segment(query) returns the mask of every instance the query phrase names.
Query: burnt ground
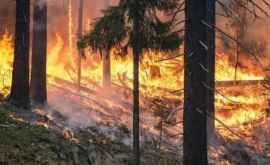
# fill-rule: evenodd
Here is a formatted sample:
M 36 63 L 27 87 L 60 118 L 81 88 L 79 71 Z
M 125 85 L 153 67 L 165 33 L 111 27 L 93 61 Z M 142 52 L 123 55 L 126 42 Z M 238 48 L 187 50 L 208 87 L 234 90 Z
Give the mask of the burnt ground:
M 104 89 L 100 88 L 85 88 L 78 93 L 73 84 L 60 82 L 62 83 L 50 84 L 49 91 L 49 105 L 44 108 L 34 107 L 31 111 L 18 109 L 6 103 L 2 102 L 0 106 L 1 118 L 0 123 L 1 141 L 0 158 L 11 165 L 15 162 L 22 162 L 22 164 L 95 164 L 113 165 L 130 164 L 132 161 L 132 149 L 131 151 L 132 137 L 131 127 L 132 121 L 132 112 L 131 93 L 130 89 L 114 86 L 114 89 L 104 95 Z M 142 148 L 142 160 L 145 165 L 157 164 L 164 165 L 172 165 L 181 163 L 182 155 L 182 125 L 181 116 L 182 112 L 180 106 L 181 102 L 179 98 L 181 94 L 173 92 L 173 96 L 170 94 L 158 98 L 154 97 L 141 96 L 142 104 L 141 120 Z M 270 164 L 269 158 L 270 154 L 270 137 L 269 126 L 270 120 L 268 116 L 264 116 L 238 126 L 231 126 L 229 130 L 223 127 L 217 127 L 217 132 L 211 141 L 209 149 L 209 163 L 215 165 L 242 165 L 266 165 Z M 170 113 L 164 115 L 170 122 L 164 120 L 162 130 L 162 132 L 160 126 L 161 117 L 157 117 L 155 111 L 159 109 L 170 109 Z
M 29 110 L 18 109 L 6 103 L 1 102 L 0 105 L 0 162 L 10 165 L 26 165 L 24 164 L 35 165 L 82 165 L 127 165 L 132 163 L 132 154 L 131 147 L 122 143 L 120 139 L 112 139 L 94 127 L 88 127 L 83 130 L 78 128 L 76 131 L 66 127 L 62 127 L 61 122 L 57 124 L 46 116 L 44 116 L 36 110 L 32 112 Z M 143 145 L 142 156 L 142 164 L 149 165 L 153 164 L 167 165 L 165 164 L 179 165 L 181 159 L 175 153 L 158 149 L 151 143 L 146 143 Z M 121 135 L 129 134 L 128 130 L 121 128 L 122 130 Z M 59 119 L 62 118 L 60 114 L 51 114 L 54 116 L 58 115 Z M 63 116 L 63 121 L 65 120 Z

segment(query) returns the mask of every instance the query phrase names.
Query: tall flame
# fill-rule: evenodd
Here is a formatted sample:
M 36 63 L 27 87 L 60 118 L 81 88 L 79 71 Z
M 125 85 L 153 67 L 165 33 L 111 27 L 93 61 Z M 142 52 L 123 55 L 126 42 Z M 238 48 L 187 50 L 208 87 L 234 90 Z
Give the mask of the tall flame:
M 141 90 L 143 95 L 158 97 L 168 95 L 163 91 L 175 91 L 183 88 L 183 57 L 179 57 L 174 60 L 163 61 L 161 62 L 160 60 L 169 56 L 169 54 L 158 52 L 150 52 L 145 54 L 140 67 Z M 249 121 L 256 120 L 264 114 L 263 110 L 266 103 L 265 97 L 261 95 L 262 87 L 246 87 L 244 91 L 237 87 L 217 89 L 222 91 L 226 97 L 218 93 L 216 95 L 217 117 L 229 125 L 243 124 Z M 76 75 L 75 71 L 69 68 L 69 67 L 73 65 L 73 54 L 72 43 L 74 38 L 72 36 L 72 10 L 70 5 L 69 7 L 69 38 L 67 47 L 65 47 L 64 40 L 59 34 L 56 34 L 54 40 L 49 41 L 48 50 L 48 66 L 47 73 L 49 75 L 70 81 L 75 82 Z M 111 67 L 113 83 L 131 88 L 132 88 L 132 84 L 133 74 L 132 70 L 133 66 L 131 53 L 120 59 L 113 48 L 111 52 Z M 13 53 L 12 35 L 7 32 L 0 38 L 0 75 L 0 90 L 11 85 L 11 76 Z M 89 81 L 95 81 L 100 84 L 102 77 L 102 68 L 101 59 L 99 56 L 89 55 L 82 65 L 82 84 L 90 88 Z M 223 81 L 233 80 L 234 76 L 234 66 L 230 61 L 227 54 L 220 54 L 217 56 L 216 73 L 216 80 Z M 260 80 L 265 76 L 253 70 L 244 70 L 240 68 L 238 72 L 238 76 L 240 80 Z M 63 58 L 63 55 L 68 55 L 68 58 Z M 49 78 L 49 82 L 54 81 Z M 176 97 L 180 100 L 180 95 Z
M 7 32 L 1 37 L 0 38 L 0 90 L 4 90 L 6 88 L 10 86 L 11 82 L 10 76 L 11 74 L 12 65 L 13 49 L 12 39 L 11 35 Z

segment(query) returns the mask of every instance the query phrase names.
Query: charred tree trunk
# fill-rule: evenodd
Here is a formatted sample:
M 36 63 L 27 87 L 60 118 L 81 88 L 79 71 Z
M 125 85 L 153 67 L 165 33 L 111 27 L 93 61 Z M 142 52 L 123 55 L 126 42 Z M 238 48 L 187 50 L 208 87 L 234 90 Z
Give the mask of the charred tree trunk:
M 110 50 L 111 49 L 107 48 L 103 51 L 102 55 L 103 67 L 103 87 L 109 87 L 111 84 L 111 65 L 110 54 Z
M 209 87 L 207 91 L 208 92 L 207 96 L 208 116 L 207 129 L 208 127 L 208 139 L 210 139 L 214 133 L 215 129 L 215 92 L 212 91 L 215 91 L 215 30 L 212 28 L 207 28 L 207 43 L 208 51 L 207 58 L 208 56 L 207 63 L 208 75 L 207 82 L 207 86 Z M 215 25 L 216 21 L 215 16 L 215 0 L 207 0 L 207 5 L 206 22 L 210 25 Z
M 208 52 L 206 47 L 207 39 L 207 31 L 206 26 L 202 24 L 202 21 L 206 21 L 207 4 L 207 0 L 186 0 L 185 15 L 186 15 L 185 36 L 185 50 L 184 65 L 185 69 L 184 78 L 184 142 L 184 165 L 208 165 L 207 154 L 207 102 L 207 97 L 208 92 L 206 86 L 208 78 L 206 69 L 208 62 L 207 63 L 208 57 L 207 56 Z
M 135 1 L 133 5 L 132 11 L 133 17 L 133 36 L 132 40 L 133 56 L 133 78 L 134 76 L 133 85 L 133 141 L 134 159 L 135 157 L 134 164 L 136 165 L 140 165 L 140 114 L 139 89 L 139 70 L 140 56 L 142 52 L 142 35 L 141 24 L 142 18 L 141 13 L 143 13 L 140 8 L 138 2 Z
M 42 0 L 35 0 L 34 3 L 33 22 L 34 20 L 33 30 L 33 34 L 32 59 L 31 80 L 30 84 L 31 90 L 31 97 L 34 104 L 44 105 L 47 101 L 47 88 L 46 73 L 47 51 L 47 2 Z
M 9 102 L 17 106 L 26 108 L 28 107 L 30 102 L 29 95 L 29 44 L 30 22 L 30 0 L 16 0 L 16 17 L 15 40 L 15 48 L 14 55 L 13 70 L 11 92 L 9 98 Z
M 79 0 L 78 17 L 78 38 L 81 38 L 82 37 L 83 29 L 83 12 L 84 0 Z M 78 51 L 77 68 L 77 78 L 78 90 L 80 90 L 81 82 L 81 62 L 82 58 L 84 55 L 84 51 L 83 49 L 79 49 Z

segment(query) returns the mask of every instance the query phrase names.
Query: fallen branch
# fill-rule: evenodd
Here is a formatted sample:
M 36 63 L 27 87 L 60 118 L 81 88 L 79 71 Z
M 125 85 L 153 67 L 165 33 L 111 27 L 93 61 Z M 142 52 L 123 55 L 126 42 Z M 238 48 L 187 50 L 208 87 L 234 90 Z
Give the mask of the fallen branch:
M 163 59 L 156 61 L 157 62 L 161 62 L 175 59 L 179 57 L 182 57 L 184 55 L 182 54 L 175 56 Z
M 240 135 L 242 134 L 239 134 L 233 130 L 223 122 L 214 116 L 210 115 L 207 111 L 203 111 L 205 112 L 201 111 L 199 108 L 194 109 L 200 113 L 200 114 L 205 115 L 208 117 L 212 118 L 213 119 L 219 123 L 225 128 L 229 131 L 234 135 L 241 139 L 243 139 L 244 136 Z
M 5 124 L 0 124 L 0 128 L 1 127 L 5 128 L 16 127 L 16 125 L 12 124 L 9 125 Z
M 244 86 L 259 85 L 267 84 L 268 82 L 265 80 L 237 80 L 233 81 L 216 81 L 216 87 L 223 87 L 238 86 Z

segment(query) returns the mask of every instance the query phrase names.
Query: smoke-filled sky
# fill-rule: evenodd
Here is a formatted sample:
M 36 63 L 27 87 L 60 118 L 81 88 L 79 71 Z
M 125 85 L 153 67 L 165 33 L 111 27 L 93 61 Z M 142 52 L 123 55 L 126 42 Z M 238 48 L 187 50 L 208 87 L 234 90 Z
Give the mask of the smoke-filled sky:
M 48 0 L 48 23 L 49 37 L 54 38 L 56 33 L 62 36 L 62 38 L 66 38 L 67 30 L 68 4 L 69 0 Z M 257 14 L 261 15 L 263 19 L 253 22 L 251 22 L 249 26 L 248 33 L 247 37 L 254 40 L 254 39 L 258 41 L 267 43 L 267 58 L 270 53 L 270 40 L 268 36 L 270 29 L 270 17 L 266 17 L 262 12 L 258 11 L 257 10 Z M 110 5 L 116 5 L 119 0 L 84 0 L 84 32 L 89 28 L 89 24 L 97 17 L 101 16 L 101 10 L 105 8 Z M 15 0 L 1 0 L 0 11 L 0 33 L 7 29 L 12 33 L 14 32 L 15 18 Z M 72 0 L 73 20 L 73 29 L 75 35 L 77 30 L 76 30 L 78 2 L 80 0 Z M 218 26 L 226 31 L 230 32 L 232 28 L 225 26 L 227 22 L 226 18 L 220 17 L 222 16 L 217 16 Z M 255 0 L 261 7 L 267 11 L 269 10 L 266 5 L 263 4 L 261 0 Z M 220 13 L 223 11 L 217 3 L 217 12 Z M 228 5 L 232 0 L 220 0 Z
M 49 30 L 51 27 L 55 31 L 59 31 L 59 25 L 63 27 L 63 26 L 67 20 L 68 10 L 67 12 L 68 6 L 68 1 L 70 0 L 48 0 L 48 16 Z M 96 18 L 100 16 L 101 16 L 101 11 L 107 7 L 107 6 L 115 4 L 117 0 L 84 0 L 84 23 L 85 25 L 90 23 Z M 72 2 L 72 8 L 73 20 L 74 26 L 77 22 L 78 4 L 79 0 L 71 0 Z
M 49 31 L 51 27 L 53 30 L 55 26 L 55 28 L 64 27 L 60 24 L 64 24 L 67 14 L 68 0 L 47 0 L 48 2 L 48 20 L 49 26 L 48 25 Z M 3 30 L 8 28 L 11 32 L 14 28 L 15 8 L 15 0 L 1 0 L 0 11 L 0 23 L 1 21 L 0 31 L 3 32 Z M 118 0 L 84 0 L 84 8 L 85 10 L 84 15 L 85 21 L 90 21 L 97 17 L 101 16 L 101 10 L 105 8 L 110 5 L 114 5 L 117 4 Z M 76 11 L 78 7 L 78 0 L 71 0 L 72 2 L 73 8 L 74 24 L 76 20 L 77 11 Z M 38 0 L 41 2 L 40 6 L 44 0 L 43 0 Z

